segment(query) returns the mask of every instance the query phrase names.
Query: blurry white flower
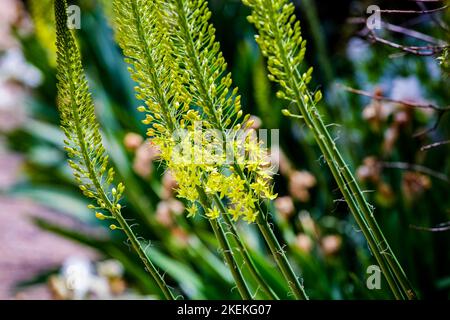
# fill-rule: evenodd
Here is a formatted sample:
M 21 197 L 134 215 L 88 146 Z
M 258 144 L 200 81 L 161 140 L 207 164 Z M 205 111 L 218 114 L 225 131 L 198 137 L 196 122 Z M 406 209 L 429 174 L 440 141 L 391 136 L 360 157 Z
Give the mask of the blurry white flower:
M 173 220 L 171 212 L 170 207 L 167 201 L 162 201 L 158 203 L 156 211 L 156 220 L 162 225 L 166 227 L 171 227 L 173 223 Z
M 143 178 L 148 178 L 151 174 L 153 170 L 153 162 L 159 155 L 158 149 L 154 147 L 154 145 L 146 141 L 137 148 L 133 165 L 133 169 L 137 174 Z
M 323 249 L 324 254 L 328 256 L 336 254 L 340 249 L 342 245 L 342 240 L 341 236 L 337 235 L 328 235 L 324 237 L 323 237 L 321 241 L 322 251 Z
M 309 236 L 305 234 L 302 233 L 302 234 L 297 235 L 295 239 L 295 246 L 301 251 L 305 253 L 310 253 L 313 247 L 313 242 Z
M 16 84 L 8 82 L 2 82 L 0 79 L 0 132 L 3 132 L 7 133 L 12 131 L 21 126 L 25 122 L 26 118 L 26 111 L 24 106 L 25 102 L 26 96 L 24 89 L 20 86 Z
M 6 51 L 4 55 L 0 57 L 0 81 L 10 80 L 14 80 L 23 84 L 29 87 L 37 87 L 42 81 L 42 74 L 38 69 L 27 62 L 22 52 L 19 48 L 13 48 Z
M 309 190 L 315 186 L 317 182 L 315 177 L 307 171 L 303 170 L 304 171 L 293 171 L 289 176 L 289 183 L 288 188 L 290 193 L 292 197 L 302 202 L 308 202 L 310 198 L 310 194 Z
M 9 152 L 0 140 L 0 191 L 6 190 L 13 186 L 16 182 L 22 165 L 22 157 L 17 154 Z
M 180 201 L 172 198 L 167 201 L 170 209 L 172 213 L 173 213 L 176 215 L 180 215 L 184 212 L 185 208 L 183 203 Z
M 115 260 L 105 260 L 107 261 L 98 262 L 97 265 L 97 271 L 100 276 L 108 278 L 122 277 L 124 272 L 124 268 L 122 264 L 119 261 Z
M 111 299 L 111 292 L 108 280 L 105 276 L 108 275 L 113 276 L 115 275 L 120 277 L 123 272 L 123 268 L 120 263 L 113 261 L 106 261 L 98 265 L 99 269 L 97 274 L 91 261 L 82 257 L 69 257 L 64 263 L 61 269 L 60 277 L 65 286 L 66 290 L 63 288 L 59 288 L 62 298 L 67 299 L 72 299 L 77 300 L 90 298 L 101 299 Z M 55 289 L 55 282 L 53 283 L 53 289 Z
M 424 102 L 422 88 L 418 79 L 414 75 L 409 77 L 398 77 L 393 80 L 391 94 L 391 98 L 395 100 L 401 100 L 413 102 Z
M 17 42 L 13 35 L 11 31 L 11 26 L 17 22 L 21 13 L 22 9 L 21 2 L 14 0 L 2 0 L 0 14 L 0 50 L 2 50 L 17 45 Z
M 174 191 L 177 187 L 178 186 L 176 181 L 169 170 L 166 170 L 164 174 L 162 180 L 162 186 L 163 186 L 161 194 L 161 198 L 163 199 L 167 199 L 173 196 Z
M 79 257 L 69 257 L 64 263 L 61 270 L 61 274 L 65 282 L 67 288 L 71 291 L 73 299 L 79 300 L 85 298 L 89 290 L 91 285 L 91 281 L 94 276 L 92 264 L 88 259 Z
M 95 276 L 91 278 L 89 290 L 90 295 L 94 298 L 104 300 L 111 299 L 110 285 L 109 284 L 106 278 L 98 277 L 99 276 Z
M 349 40 L 346 51 L 347 57 L 349 60 L 355 63 L 362 62 L 366 61 L 371 58 L 372 54 L 370 47 L 368 43 L 362 39 L 355 37 Z
M 288 196 L 283 196 L 285 197 L 280 197 L 275 200 L 275 206 L 278 212 L 281 216 L 282 218 L 286 219 L 290 217 L 294 213 L 295 209 L 295 207 L 292 198 Z
M 124 145 L 128 150 L 133 151 L 137 150 L 142 144 L 144 141 L 142 136 L 138 134 L 133 132 L 130 132 L 126 134 L 124 138 Z

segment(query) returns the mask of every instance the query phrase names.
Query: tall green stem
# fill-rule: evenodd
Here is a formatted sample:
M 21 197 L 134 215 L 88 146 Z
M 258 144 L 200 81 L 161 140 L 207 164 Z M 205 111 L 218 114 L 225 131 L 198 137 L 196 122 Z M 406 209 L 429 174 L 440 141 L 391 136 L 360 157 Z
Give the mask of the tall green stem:
M 233 256 L 232 250 L 221 225 L 217 219 L 210 219 L 210 222 L 215 235 L 218 240 L 223 252 L 225 259 L 234 278 L 239 292 L 241 296 L 244 300 L 253 300 L 250 292 L 246 284 L 242 274 Z
M 120 212 L 116 212 L 114 216 L 120 225 L 126 235 L 130 241 L 133 248 L 137 253 L 140 258 L 144 264 L 147 270 L 151 275 L 161 290 L 164 296 L 168 300 L 177 300 L 167 285 L 165 281 L 156 268 L 149 257 L 148 257 L 146 252 L 142 245 L 136 237 L 131 228 L 124 218 L 122 216 Z
M 265 55 L 278 60 L 271 60 L 279 69 L 271 68 L 272 75 L 289 91 L 290 99 L 297 107 L 305 122 L 312 132 L 352 213 L 368 242 L 370 248 L 380 266 L 387 281 L 396 299 L 411 299 L 415 298 L 414 292 L 404 272 L 374 218 L 373 214 L 348 166 L 343 159 L 336 145 L 316 108 L 316 101 L 307 88 L 304 77 L 298 72 L 298 66 L 302 58 L 294 62 L 294 58 L 297 53 L 292 45 L 294 41 L 302 42 L 298 25 L 295 31 L 289 26 L 295 22 L 295 16 L 283 16 L 288 0 L 261 0 L 261 2 L 252 2 L 253 10 L 258 14 L 258 19 L 265 20 L 263 25 L 260 20 L 255 24 L 259 30 L 269 25 L 270 33 L 264 34 L 265 46 L 271 46 L 266 48 Z M 279 73 L 282 68 L 283 74 Z
M 228 228 L 233 236 L 235 240 L 239 250 L 252 276 L 256 281 L 265 295 L 271 299 L 279 299 L 276 295 L 267 284 L 262 277 L 258 271 L 246 247 L 242 241 L 234 224 L 231 220 L 227 211 L 221 200 L 216 195 L 213 199 L 220 209 L 224 220 Z
M 296 298 L 302 300 L 307 300 L 308 298 L 303 286 L 300 283 L 287 258 L 287 257 L 278 240 L 271 229 L 265 213 L 262 207 L 258 204 L 255 205 L 259 213 L 257 219 L 257 225 L 262 234 L 264 239 L 268 246 L 279 268 Z M 242 171 L 239 165 L 235 164 L 233 167 L 240 177 L 245 181 L 246 187 L 249 191 L 251 188 L 250 183 L 245 175 Z
M 72 34 L 67 27 L 67 4 L 65 0 L 56 0 L 54 9 L 56 22 L 58 58 L 57 59 L 59 107 L 62 125 L 67 137 L 66 143 L 70 157 L 75 160 L 72 165 L 81 188 L 85 190 L 88 197 L 95 198 L 101 205 L 102 209 L 106 210 L 113 216 L 110 217 L 118 222 L 146 267 L 160 288 L 166 299 L 175 299 L 165 282 L 147 255 L 131 228 L 121 214 L 118 199 L 111 200 L 108 195 L 106 183 L 103 174 L 109 167 L 102 142 L 98 123 L 94 113 L 94 105 L 90 96 L 86 79 L 82 65 L 79 51 Z M 88 187 L 84 184 L 81 176 L 89 182 Z M 70 143 L 76 146 L 71 148 Z M 114 196 L 116 191 L 111 191 Z
M 300 284 L 299 279 L 295 274 L 285 254 L 283 249 L 280 245 L 268 222 L 262 215 L 258 215 L 257 220 L 257 225 L 270 249 L 271 252 L 288 283 L 289 286 L 296 299 L 303 300 L 308 300 L 308 297 L 305 292 L 302 284 Z
M 196 79 L 196 91 L 198 95 L 204 103 L 207 111 L 207 117 L 212 123 L 215 129 L 220 130 L 224 143 L 227 141 L 226 134 L 222 121 L 216 110 L 221 105 L 216 105 L 213 94 L 213 90 L 209 90 L 208 84 L 211 80 L 207 77 L 209 65 L 199 60 L 200 51 L 204 47 L 196 43 L 193 37 L 189 26 L 187 14 L 183 5 L 183 0 L 173 0 L 178 16 L 177 18 L 184 49 L 187 54 L 186 59 L 190 59 L 192 67 L 192 74 Z M 287 259 L 278 241 L 274 235 L 270 237 L 271 231 L 268 222 L 263 219 L 267 225 L 263 228 L 267 236 L 264 237 L 282 273 L 292 290 L 297 299 L 307 299 L 306 295 Z M 247 190 L 251 190 L 249 179 L 242 171 L 239 165 L 234 162 L 232 167 L 246 183 Z M 260 217 L 265 217 L 265 213 L 260 206 L 256 206 Z M 223 150 L 227 150 L 226 145 Z
M 218 219 L 208 219 L 215 235 L 223 252 L 224 257 L 227 264 L 231 272 L 234 279 L 239 292 L 241 296 L 244 300 L 253 300 L 250 292 L 245 282 L 244 278 L 240 269 L 233 255 L 233 251 L 221 225 Z M 212 206 L 203 188 L 197 185 L 197 190 L 199 194 L 199 200 L 205 210 L 212 207 Z

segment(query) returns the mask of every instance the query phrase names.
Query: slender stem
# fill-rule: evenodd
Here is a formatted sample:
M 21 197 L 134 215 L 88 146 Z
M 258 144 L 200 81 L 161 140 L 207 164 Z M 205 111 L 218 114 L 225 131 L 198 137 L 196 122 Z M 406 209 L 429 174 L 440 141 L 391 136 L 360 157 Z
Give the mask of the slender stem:
M 225 259 L 234 278 L 239 292 L 241 296 L 244 300 L 253 300 L 250 292 L 245 282 L 242 274 L 236 263 L 229 243 L 224 233 L 224 231 L 221 225 L 217 219 L 209 219 L 211 225 L 213 229 L 215 235 L 218 240 L 223 252 Z
M 271 252 L 288 283 L 289 286 L 296 299 L 303 300 L 308 300 L 308 297 L 305 292 L 303 287 L 300 283 L 298 278 L 295 274 L 285 254 L 283 249 L 280 245 L 268 222 L 262 215 L 258 215 L 257 220 L 257 224 L 265 240 L 268 245 Z
M 441 141 L 426 145 L 422 147 L 421 146 L 421 151 L 425 151 L 433 148 L 448 144 L 450 144 L 450 140 L 445 140 L 447 141 Z
M 308 298 L 304 290 L 303 286 L 299 283 L 298 278 L 295 274 L 278 240 L 273 233 L 266 219 L 266 214 L 260 205 L 256 202 L 256 208 L 259 212 L 257 220 L 258 227 L 262 234 L 278 266 L 293 292 L 297 299 L 307 300 Z M 248 190 L 251 190 L 251 188 L 247 178 L 241 169 L 239 165 L 235 164 L 233 167 L 237 174 L 245 181 L 245 185 Z
M 376 237 L 372 226 L 368 223 L 367 218 L 362 209 L 361 205 L 355 197 L 355 193 L 351 188 L 352 183 L 356 183 L 355 179 L 348 181 L 342 171 L 349 167 L 343 162 L 339 162 L 337 158 L 341 158 L 332 139 L 326 139 L 329 135 L 324 125 L 316 122 L 321 121 L 315 110 L 308 112 L 306 108 L 307 104 L 297 91 L 296 93 L 297 99 L 303 103 L 297 103 L 299 110 L 304 116 L 306 122 L 313 132 L 316 137 L 317 142 L 344 197 L 357 223 L 360 227 L 367 240 L 372 253 L 378 262 L 393 293 L 397 299 L 401 299 L 402 295 L 391 272 L 388 267 L 381 254 L 380 246 L 381 242 Z
M 122 216 L 120 212 L 115 212 L 114 216 L 120 225 L 126 235 L 130 241 L 133 248 L 137 253 L 144 264 L 147 270 L 152 276 L 161 290 L 164 296 L 168 300 L 177 300 L 167 285 L 165 281 L 147 255 L 146 251 L 141 244 L 137 239 L 131 228 Z
M 360 199 L 357 196 L 357 191 L 352 187 L 357 181 L 353 178 L 349 179 L 349 170 L 347 165 L 343 160 L 335 144 L 317 112 L 314 105 L 308 104 L 299 92 L 295 92 L 297 100 L 297 105 L 307 124 L 312 130 L 316 138 L 318 144 L 346 201 L 356 221 L 362 230 L 367 240 L 371 250 L 379 264 L 394 295 L 398 299 L 403 298 L 401 294 L 395 280 L 392 275 L 381 254 L 382 251 L 380 246 L 384 242 L 376 237 L 375 231 L 373 226 L 368 220 Z M 293 76 L 298 80 L 297 84 L 301 82 L 301 78 L 296 77 L 294 72 Z M 311 96 L 308 100 L 313 101 Z
M 390 14 L 394 13 L 395 14 L 426 14 L 433 13 L 447 9 L 450 6 L 448 5 L 444 5 L 444 6 L 433 9 L 427 10 L 400 10 L 396 9 L 390 10 L 388 9 L 382 10 L 383 9 L 377 10 L 377 12 Z
M 256 281 L 261 288 L 262 291 L 271 299 L 278 300 L 278 297 L 276 295 L 266 283 L 258 271 L 246 247 L 242 241 L 234 224 L 231 220 L 227 211 L 221 200 L 216 195 L 214 198 L 215 203 L 216 203 L 221 211 L 224 220 L 227 226 L 234 238 L 245 262 L 252 276 Z
M 144 250 L 126 221 L 122 216 L 120 210 L 117 209 L 108 197 L 99 180 L 93 164 L 89 155 L 86 144 L 86 138 L 83 132 L 79 115 L 76 109 L 77 107 L 75 102 L 71 103 L 72 109 L 72 115 L 74 120 L 76 133 L 78 142 L 82 155 L 84 163 L 88 171 L 89 176 L 99 196 L 105 204 L 107 209 L 118 222 L 149 272 L 160 288 L 167 300 L 176 300 L 172 293 Z M 71 80 L 69 82 L 69 86 L 72 98 L 76 93 L 74 85 Z M 70 68 L 68 72 L 71 73 Z
M 325 137 L 325 141 L 334 153 L 334 158 L 337 162 L 339 168 L 342 172 L 347 184 L 363 214 L 365 220 L 366 220 L 371 232 L 375 239 L 378 249 L 382 256 L 388 263 L 395 275 L 395 279 L 399 282 L 405 296 L 409 299 L 416 299 L 415 293 L 405 273 L 380 228 L 373 214 L 373 209 L 369 207 L 369 205 L 364 197 L 360 188 L 353 175 L 339 152 L 326 127 L 319 116 L 317 120 L 318 125 Z
M 215 128 L 219 130 L 224 138 L 227 137 L 220 118 L 216 113 L 216 106 L 212 95 L 205 85 L 208 81 L 205 77 L 206 72 L 202 71 L 203 65 L 199 59 L 199 55 L 192 35 L 190 34 L 188 22 L 182 0 L 174 0 L 178 13 L 179 24 L 183 33 L 182 35 L 187 52 L 194 69 L 193 74 L 197 79 L 198 85 L 197 87 L 198 93 L 206 105 L 207 116 L 211 118 Z M 274 248 L 272 252 L 290 287 L 293 286 L 292 290 L 298 299 L 307 299 L 307 297 L 302 286 L 298 282 L 298 280 L 291 267 L 275 236 L 271 237 L 264 237 L 268 243 L 269 247 Z M 244 174 L 238 165 L 234 163 L 233 167 L 239 174 L 246 183 L 248 190 L 251 190 L 248 178 Z M 265 212 L 258 205 L 259 216 L 265 216 Z M 266 231 L 267 235 L 271 232 Z M 227 139 L 223 139 L 224 143 Z
M 86 169 L 86 176 L 91 182 L 99 198 L 105 205 L 105 209 L 109 211 L 118 222 L 146 267 L 160 288 L 166 298 L 171 300 L 175 299 L 165 282 L 152 263 L 126 221 L 121 214 L 120 208 L 113 203 L 109 198 L 102 184 L 90 154 L 85 129 L 80 114 L 80 110 L 83 106 L 77 100 L 79 93 L 75 79 L 81 75 L 83 81 L 85 81 L 84 76 L 83 69 L 80 62 L 79 68 L 68 67 L 64 69 L 67 74 L 67 80 L 64 84 L 68 88 L 70 100 L 67 102 L 68 110 L 71 114 L 70 118 L 73 122 L 74 141 L 80 149 L 81 155 L 79 161 L 83 164 Z M 58 42 L 68 47 L 73 47 L 75 51 L 75 58 L 80 58 L 73 37 L 68 30 L 66 26 L 66 10 L 67 6 L 66 1 L 60 0 L 55 2 L 55 14 L 57 25 L 57 36 Z M 62 48 L 60 54 L 69 60 L 74 57 L 66 57 L 73 53 L 66 48 Z M 94 108 L 92 101 L 88 101 L 88 108 Z M 58 61 L 58 69 L 65 67 L 60 65 L 60 58 Z M 91 130 L 98 130 L 95 125 Z M 98 133 L 94 131 L 94 134 Z
M 232 249 L 221 225 L 217 219 L 208 219 L 210 223 L 216 237 L 222 250 L 227 264 L 231 272 L 234 279 L 239 292 L 241 296 L 244 300 L 253 300 L 250 292 L 246 284 L 243 276 L 239 267 L 234 258 Z M 197 191 L 199 194 L 199 200 L 202 205 L 205 209 L 212 207 L 210 202 L 203 188 L 197 186 Z
M 370 98 L 377 101 L 393 102 L 411 108 L 430 109 L 435 111 L 442 112 L 450 111 L 450 106 L 442 107 L 429 103 L 418 103 L 405 100 L 400 100 L 391 98 L 376 94 L 371 93 L 363 90 L 357 89 L 343 85 L 339 85 L 346 91 Z
M 414 292 L 399 264 L 377 224 L 369 207 L 356 181 L 342 157 L 321 118 L 316 108 L 314 100 L 309 91 L 305 90 L 306 98 L 298 89 L 306 86 L 301 76 L 296 68 L 291 65 L 285 46 L 285 36 L 280 30 L 278 21 L 274 15 L 275 11 L 272 0 L 265 0 L 265 4 L 267 8 L 267 19 L 274 27 L 273 33 L 274 39 L 287 75 L 288 80 L 295 96 L 295 102 L 307 125 L 312 130 L 316 140 L 346 200 L 355 219 L 362 230 L 367 240 L 372 252 L 375 256 L 392 291 L 396 298 L 414 298 Z

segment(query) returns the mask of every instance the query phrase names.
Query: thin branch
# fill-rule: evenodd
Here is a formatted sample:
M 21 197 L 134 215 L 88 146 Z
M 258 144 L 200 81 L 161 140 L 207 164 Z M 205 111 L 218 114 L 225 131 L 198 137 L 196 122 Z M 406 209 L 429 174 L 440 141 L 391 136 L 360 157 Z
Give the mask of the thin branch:
M 445 174 L 437 172 L 431 169 L 421 165 L 407 163 L 401 162 L 381 162 L 380 165 L 384 168 L 396 169 L 405 170 L 416 171 L 414 172 L 422 173 L 443 181 L 447 183 L 450 183 L 449 179 Z
M 425 151 L 433 148 L 448 144 L 450 144 L 450 140 L 446 140 L 448 141 L 443 141 L 437 142 L 421 147 L 421 151 Z
M 371 98 L 375 100 L 396 103 L 401 104 L 408 107 L 414 108 L 427 109 L 431 109 L 440 112 L 446 112 L 450 111 L 450 106 L 443 107 L 439 107 L 433 104 L 427 103 L 418 103 L 410 101 L 393 99 L 385 96 L 372 94 L 372 93 L 362 90 L 343 85 L 338 85 L 345 90 L 349 92 L 364 96 Z
M 425 109 L 433 110 L 437 113 L 437 117 L 433 125 L 433 126 L 422 131 L 417 132 L 412 136 L 415 138 L 425 135 L 436 130 L 437 130 L 441 120 L 446 113 L 450 111 L 450 106 L 443 107 L 439 107 L 433 104 L 427 103 L 418 103 L 404 100 L 400 100 L 394 99 L 380 95 L 376 95 L 366 91 L 357 89 L 342 85 L 338 85 L 345 90 L 349 92 L 368 97 L 378 101 L 382 101 L 400 104 L 404 106 L 412 108 Z
M 413 54 L 421 56 L 432 56 L 437 54 L 443 51 L 449 45 L 438 45 L 416 46 L 407 46 L 393 42 L 383 38 L 377 36 L 373 30 L 369 30 L 368 37 L 372 42 L 377 42 L 391 47 L 397 49 Z
M 426 10 L 401 10 L 395 9 L 389 10 L 391 9 L 383 10 L 384 9 L 376 10 L 376 11 L 381 13 L 394 14 L 426 14 L 433 13 L 445 10 L 446 9 L 450 6 L 449 5 L 445 5 L 443 6 L 438 8 Z
M 429 128 L 422 131 L 420 131 L 414 134 L 413 137 L 416 138 L 425 135 L 434 131 L 437 130 L 438 127 L 442 118 L 446 111 L 441 111 L 440 113 L 439 111 L 436 119 L 433 125 Z
M 450 230 L 450 222 L 447 222 L 440 224 L 435 227 L 430 228 L 426 227 L 411 225 L 409 227 L 417 230 L 433 232 L 441 232 Z
M 445 45 L 447 44 L 443 41 L 435 38 L 426 34 L 411 29 L 396 25 L 390 23 L 382 22 L 382 23 L 386 28 L 388 30 L 393 32 L 402 34 L 406 36 L 420 40 L 437 45 Z
M 448 26 L 443 20 L 439 18 L 435 15 L 430 15 L 430 17 L 436 25 L 440 27 L 444 30 L 448 32 L 450 31 Z M 422 10 L 426 10 L 426 7 L 424 3 L 420 2 L 417 3 L 417 4 Z
M 428 35 L 406 27 L 393 24 L 383 21 L 381 21 L 381 26 L 385 28 L 386 30 L 391 31 L 395 33 L 399 33 L 409 37 L 413 38 L 437 45 L 446 45 L 445 41 L 433 37 Z M 347 19 L 347 22 L 351 24 L 366 24 L 367 19 L 363 17 L 355 17 Z M 366 28 L 360 32 L 362 33 L 365 32 L 364 36 L 366 36 L 368 32 L 367 28 Z

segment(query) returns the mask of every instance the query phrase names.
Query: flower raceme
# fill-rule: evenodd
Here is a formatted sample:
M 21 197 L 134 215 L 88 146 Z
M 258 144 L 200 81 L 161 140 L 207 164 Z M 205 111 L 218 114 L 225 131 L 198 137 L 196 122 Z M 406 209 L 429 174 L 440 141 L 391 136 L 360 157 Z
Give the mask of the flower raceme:
M 200 206 L 208 218 L 241 295 L 245 300 L 252 298 L 222 224 L 221 215 L 227 225 L 251 274 L 267 297 L 276 298 L 256 269 L 246 248 L 236 231 L 231 220 L 242 219 L 249 222 L 256 222 L 288 284 L 297 299 L 307 298 L 302 286 L 290 265 L 267 220 L 267 213 L 262 206 L 265 199 L 275 199 L 270 181 L 273 173 L 265 146 L 252 131 L 253 121 L 249 115 L 244 116 L 236 88 L 232 89 L 231 75 L 226 73 L 226 65 L 214 36 L 215 30 L 208 20 L 211 16 L 205 0 L 172 0 L 168 1 L 134 0 L 114 0 L 114 25 L 117 43 L 121 46 L 132 78 L 137 84 L 135 88 L 137 98 L 144 103 L 137 109 L 145 114 L 144 124 L 148 125 L 147 133 L 153 145 L 159 149 L 160 157 L 177 182 L 178 186 L 178 196 L 192 202 L 188 210 L 189 216 L 195 216 Z M 79 54 L 73 38 L 66 25 L 66 0 L 56 0 L 58 40 L 58 78 L 59 102 L 63 128 L 68 138 L 67 149 L 78 182 L 85 195 L 94 199 L 103 211 L 95 214 L 100 220 L 115 219 L 119 225 L 111 224 L 111 229 L 123 230 L 141 259 L 167 299 L 174 299 L 173 294 L 152 263 L 145 249 L 121 214 L 120 198 L 124 189 L 122 183 L 113 189 L 113 170 L 109 168 L 108 159 L 102 144 L 98 123 L 95 118 L 93 102 L 90 97 Z
M 262 144 L 253 129 L 228 131 L 224 142 L 221 130 L 205 129 L 200 120 L 188 128 L 180 129 L 176 131 L 170 136 L 164 139 L 164 143 L 157 143 L 158 138 L 153 138 L 151 143 L 155 143 L 160 150 L 160 157 L 172 174 L 178 184 L 177 195 L 191 202 L 191 206 L 188 208 L 189 216 L 194 216 L 197 212 L 197 202 L 199 198 L 198 187 L 202 188 L 209 197 L 216 195 L 227 204 L 227 211 L 235 221 L 241 218 L 249 222 L 254 222 L 257 215 L 254 204 L 260 200 L 253 195 L 257 194 L 262 199 L 274 199 L 276 195 L 272 194 L 271 180 L 276 168 L 271 165 L 271 159 L 266 148 Z M 251 191 L 246 188 L 244 179 L 234 172 L 234 166 L 239 166 L 244 171 L 252 174 Z M 219 217 L 218 210 L 215 206 L 206 212 L 207 217 L 213 219 Z
M 252 131 L 252 120 L 243 114 L 238 88 L 234 88 L 218 43 L 215 39 L 215 29 L 209 21 L 211 14 L 206 0 L 114 0 L 114 26 L 117 40 L 123 51 L 132 78 L 136 83 L 136 97 L 144 103 L 137 109 L 145 114 L 143 123 L 148 125 L 147 133 L 153 145 L 159 149 L 160 158 L 178 183 L 178 195 L 191 203 L 187 210 L 190 217 L 196 215 L 200 206 L 209 219 L 243 299 L 251 298 L 222 226 L 221 215 L 239 244 L 240 240 L 229 219 L 242 220 L 256 223 L 294 296 L 299 299 L 307 299 L 306 293 L 269 224 L 265 200 L 276 198 L 271 185 L 273 171 L 266 147 Z M 269 78 L 281 86 L 277 96 L 290 102 L 290 106 L 297 108 L 300 114 L 295 116 L 287 110 L 282 111 L 284 115 L 304 120 L 312 132 L 350 209 L 362 231 L 396 298 L 414 298 L 414 291 L 377 224 L 370 207 L 322 120 L 316 107 L 322 96 L 320 91 L 313 93 L 307 87 L 312 75 L 312 68 L 301 74 L 306 45 L 301 35 L 300 26 L 294 14 L 294 5 L 287 0 L 242 0 L 252 11 L 249 21 L 254 24 L 258 32 L 256 39 L 268 64 Z M 83 193 L 97 202 L 90 207 L 98 209 L 97 218 L 116 220 L 110 228 L 123 230 L 167 298 L 174 298 L 121 213 L 120 199 L 125 187 L 121 184 L 113 187 L 113 171 L 109 165 L 83 71 L 79 54 L 72 35 L 66 28 L 66 0 L 56 0 L 58 63 L 58 92 L 62 126 L 67 138 L 66 147 L 77 180 Z M 252 266 L 251 259 L 245 253 L 245 247 L 241 244 L 238 249 L 243 253 L 246 265 Z M 265 289 L 256 269 L 252 269 L 254 278 L 270 296 L 270 290 Z M 381 243 L 387 248 L 381 250 Z
M 241 219 L 256 223 L 294 296 L 298 299 L 308 299 L 299 278 L 295 274 L 282 248 L 269 224 L 266 200 L 276 198 L 272 191 L 271 180 L 264 157 L 250 163 L 240 158 L 240 150 L 264 150 L 258 139 L 245 138 L 242 142 L 224 146 L 223 150 L 231 151 L 232 164 L 223 163 L 224 158 L 212 156 L 211 163 L 193 163 L 177 165 L 172 158 L 172 150 L 177 143 L 169 132 L 178 129 L 188 129 L 188 136 L 196 136 L 194 122 L 202 120 L 200 134 L 210 138 L 203 130 L 214 129 L 219 131 L 221 139 L 216 137 L 209 145 L 218 145 L 228 140 L 227 136 L 237 134 L 241 129 L 245 131 L 253 125 L 248 115 L 244 116 L 241 107 L 241 100 L 237 89 L 232 86 L 231 74 L 226 72 L 227 66 L 215 37 L 215 29 L 209 21 L 211 14 L 206 0 L 116 0 L 116 28 L 119 42 L 131 66 L 130 71 L 137 84 L 138 98 L 146 102 L 147 107 L 141 107 L 140 111 L 148 113 L 144 123 L 150 125 L 148 134 L 160 149 L 163 159 L 179 185 L 178 195 L 190 201 L 189 215 L 195 215 L 199 204 L 203 207 L 222 248 L 242 297 L 250 297 L 240 276 L 238 267 L 234 269 L 232 261 L 234 257 L 227 256 L 230 248 L 221 230 L 221 222 L 215 219 L 222 215 L 227 224 L 234 228 L 229 215 L 235 220 Z M 266 293 L 271 294 L 254 269 L 253 275 Z M 253 265 L 245 248 L 241 246 L 245 261 L 249 266 Z M 195 144 L 187 143 L 188 147 L 197 152 Z M 165 120 L 168 126 L 160 125 L 159 120 Z M 234 231 L 233 236 L 240 242 L 238 234 Z
M 122 215 L 120 201 L 125 188 L 122 182 L 114 186 L 114 169 L 110 166 L 100 131 L 100 126 L 95 116 L 93 100 L 89 92 L 87 80 L 82 66 L 81 57 L 73 33 L 67 28 L 67 5 L 66 0 L 55 0 L 54 4 L 56 25 L 57 69 L 58 108 L 61 120 L 61 127 L 65 134 L 65 149 L 70 159 L 69 164 L 73 170 L 76 181 L 85 196 L 92 199 L 94 203 L 89 205 L 89 209 L 96 209 L 96 217 L 101 220 L 115 221 L 110 226 L 111 230 L 120 230 L 124 232 L 130 243 L 161 290 L 161 292 L 166 299 L 175 299 L 170 288 L 166 285 L 165 281 L 151 261 L 146 250 L 126 220 Z
M 284 115 L 303 120 L 312 132 L 317 143 L 355 219 L 367 240 L 370 248 L 376 259 L 396 299 L 415 299 L 415 293 L 407 277 L 382 232 L 373 214 L 373 209 L 367 202 L 360 188 L 348 166 L 341 154 L 327 127 L 324 123 L 317 107 L 322 95 L 320 91 L 313 93 L 307 87 L 312 75 L 312 67 L 304 73 L 300 72 L 306 49 L 306 41 L 302 39 L 300 24 L 294 13 L 296 7 L 288 0 L 242 0 L 251 10 L 251 14 L 248 19 L 258 31 L 258 35 L 255 37 L 263 55 L 267 58 L 267 62 L 270 80 L 279 84 L 280 90 L 277 94 L 278 98 L 287 100 L 301 114 L 295 115 L 287 110 L 282 111 Z
M 205 1 L 180 1 L 115 0 L 115 19 L 116 37 L 123 50 L 132 78 L 137 84 L 136 88 L 137 98 L 146 103 L 137 109 L 146 114 L 143 123 L 149 126 L 147 133 L 153 143 L 160 151 L 160 158 L 178 183 L 177 196 L 188 200 L 191 204 L 188 209 L 189 216 L 194 216 L 200 203 L 198 189 L 204 190 L 208 196 L 216 195 L 225 202 L 227 211 L 234 220 L 242 219 L 249 222 L 254 222 L 258 214 L 255 204 L 267 199 L 274 199 L 271 182 L 272 171 L 267 150 L 251 128 L 252 124 L 249 115 L 243 116 L 237 89 L 230 90 L 232 83 L 230 74 L 223 75 L 226 65 L 222 56 L 214 57 L 218 51 L 218 44 L 214 42 L 214 27 L 203 21 L 207 8 Z M 196 41 L 211 44 L 211 50 L 200 50 L 200 44 L 186 49 L 207 62 L 214 60 L 213 65 L 199 66 L 183 55 L 180 50 L 184 48 L 172 34 L 176 28 L 183 28 L 196 21 L 200 23 L 198 33 L 189 31 L 189 35 L 197 35 Z M 213 219 L 221 216 L 215 203 L 209 208 L 204 208 L 207 217 Z M 184 21 L 180 15 L 176 14 L 179 8 L 191 12 L 190 19 Z M 203 67 L 208 67 L 208 79 L 203 79 L 201 75 Z M 246 179 L 236 172 L 236 168 L 246 174 Z M 202 89 L 202 95 L 196 94 L 197 88 Z M 246 183 L 250 183 L 252 189 L 246 188 Z

